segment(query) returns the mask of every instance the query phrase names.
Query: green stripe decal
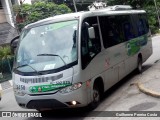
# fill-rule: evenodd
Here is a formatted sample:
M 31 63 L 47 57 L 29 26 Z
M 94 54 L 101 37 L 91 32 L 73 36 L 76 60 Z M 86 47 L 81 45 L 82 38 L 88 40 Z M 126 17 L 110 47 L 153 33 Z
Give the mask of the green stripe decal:
M 70 86 L 72 84 L 48 84 L 50 85 L 45 85 L 33 86 L 29 87 L 29 91 L 32 93 L 46 92 L 51 91 L 57 90 L 64 87 Z
M 130 56 L 134 55 L 139 52 L 141 47 L 146 45 L 148 40 L 147 34 L 142 36 L 128 41 L 126 46 L 127 48 L 127 52 L 128 56 Z

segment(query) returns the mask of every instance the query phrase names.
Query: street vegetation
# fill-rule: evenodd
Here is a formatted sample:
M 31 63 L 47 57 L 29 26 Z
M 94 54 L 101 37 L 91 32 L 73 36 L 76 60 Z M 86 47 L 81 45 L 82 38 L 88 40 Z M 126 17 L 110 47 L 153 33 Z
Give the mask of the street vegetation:
M 117 5 L 121 4 L 122 6 L 122 4 L 126 5 L 130 5 L 135 9 L 142 9 L 146 10 L 147 14 L 150 27 L 152 34 L 154 34 L 158 32 L 159 32 L 159 26 L 160 28 L 158 20 L 159 13 L 160 1 L 160 0 L 106 0 L 108 1 L 108 5 Z M 155 3 L 157 7 L 157 8 L 156 10 Z
M 71 0 L 36 0 L 31 6 L 30 4 L 14 5 L 13 8 L 14 12 L 17 17 L 16 18 L 16 22 L 19 30 L 21 31 L 24 26 L 30 23 L 32 23 L 45 18 L 57 15 L 62 14 L 73 12 L 76 10 L 74 10 L 73 1 Z M 158 9 L 160 5 L 160 0 L 156 0 L 154 3 L 154 0 L 102 0 L 107 3 L 108 6 L 115 5 L 130 5 L 135 9 L 142 9 L 146 10 L 147 13 L 150 26 L 150 27 L 152 34 L 159 32 L 159 27 L 158 18 L 159 10 L 160 9 L 156 10 L 155 3 L 156 1 L 157 7 Z M 87 6 L 89 6 L 94 0 L 84 0 L 82 1 L 76 1 L 76 4 L 78 11 L 82 11 L 88 10 Z
M 7 45 L 5 46 L 0 46 L 0 82 L 10 79 L 11 79 L 11 75 L 13 63 L 14 56 L 11 54 L 11 50 L 9 46 Z
M 40 2 L 35 2 L 34 4 L 30 4 L 14 5 L 13 8 L 14 12 L 16 15 L 16 20 L 17 26 L 20 32 L 22 30 L 25 25 L 35 22 L 39 20 L 43 19 L 57 15 L 68 13 L 72 12 L 71 11 L 71 9 L 64 4 L 61 4 L 59 5 L 52 2 L 47 2 L 44 1 Z

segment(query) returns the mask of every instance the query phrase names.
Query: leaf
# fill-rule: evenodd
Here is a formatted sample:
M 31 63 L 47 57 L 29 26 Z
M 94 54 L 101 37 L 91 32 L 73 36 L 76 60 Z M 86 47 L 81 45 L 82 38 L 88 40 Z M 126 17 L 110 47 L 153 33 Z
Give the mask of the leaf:
M 35 2 L 35 3 L 31 5 L 27 4 L 23 4 L 20 8 L 19 13 L 24 20 L 25 18 L 25 21 L 21 23 L 18 23 L 17 25 L 20 31 L 22 30 L 25 25 L 35 22 L 39 20 L 47 18 L 55 15 L 60 14 L 70 13 L 71 11 L 70 7 L 69 9 L 65 4 L 58 5 L 52 2 L 40 1 L 39 2 Z
M 11 59 L 12 55 L 11 56 L 11 51 L 9 46 L 4 46 L 6 47 L 0 47 L 0 60 L 2 60 L 2 61 L 7 59 Z

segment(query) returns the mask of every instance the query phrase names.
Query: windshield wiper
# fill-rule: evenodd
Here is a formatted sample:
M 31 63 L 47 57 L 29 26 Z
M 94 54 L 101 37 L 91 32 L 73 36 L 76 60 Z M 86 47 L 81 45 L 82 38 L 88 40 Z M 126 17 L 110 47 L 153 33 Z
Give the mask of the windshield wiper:
M 33 69 L 38 75 L 42 75 L 42 73 L 38 71 L 30 65 L 28 64 L 23 64 L 25 65 L 21 65 L 15 68 L 17 69 L 22 67 L 29 66 L 31 69 L 32 67 L 32 71 Z
M 60 55 L 54 54 L 39 54 L 36 56 L 56 56 L 60 58 L 63 62 L 65 65 L 66 66 L 67 66 L 66 62 L 64 60 Z

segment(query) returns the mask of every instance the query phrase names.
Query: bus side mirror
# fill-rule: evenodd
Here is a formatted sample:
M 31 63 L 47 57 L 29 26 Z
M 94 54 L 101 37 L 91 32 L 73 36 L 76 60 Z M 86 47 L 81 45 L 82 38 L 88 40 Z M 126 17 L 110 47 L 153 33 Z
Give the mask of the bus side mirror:
M 19 38 L 19 36 L 16 36 L 16 37 L 12 39 L 10 43 L 11 53 L 14 54 L 18 44 Z
M 95 39 L 95 32 L 94 27 L 90 27 L 89 29 L 88 27 L 88 32 L 90 40 L 91 39 Z

